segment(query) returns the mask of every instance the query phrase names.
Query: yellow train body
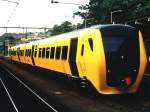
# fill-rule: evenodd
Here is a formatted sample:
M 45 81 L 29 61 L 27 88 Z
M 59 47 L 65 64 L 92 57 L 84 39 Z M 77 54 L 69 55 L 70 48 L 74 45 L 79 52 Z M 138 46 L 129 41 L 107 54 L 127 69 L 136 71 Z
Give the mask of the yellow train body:
M 61 73 L 68 76 L 69 77 L 80 78 L 82 79 L 86 77 L 86 78 L 96 89 L 99 93 L 104 94 L 115 94 L 128 93 L 132 93 L 136 92 L 139 85 L 142 79 L 146 66 L 146 55 L 143 41 L 141 33 L 139 31 L 139 39 L 137 36 L 137 39 L 139 43 L 139 67 L 137 70 L 136 79 L 134 83 L 125 91 L 120 90 L 118 87 L 114 86 L 109 86 L 109 84 L 107 84 L 107 62 L 106 64 L 107 59 L 105 53 L 106 55 L 104 48 L 103 35 L 101 31 L 101 29 L 96 28 L 92 27 L 94 28 L 90 28 L 61 35 L 55 36 L 45 39 L 32 42 L 15 46 L 10 48 L 11 56 L 11 60 L 16 61 L 34 66 L 36 66 L 54 71 Z M 119 26 L 123 27 L 125 26 L 121 25 Z M 119 68 L 117 69 L 121 69 L 123 68 Z M 109 25 L 112 26 L 114 25 Z M 118 26 L 120 25 L 115 25 Z

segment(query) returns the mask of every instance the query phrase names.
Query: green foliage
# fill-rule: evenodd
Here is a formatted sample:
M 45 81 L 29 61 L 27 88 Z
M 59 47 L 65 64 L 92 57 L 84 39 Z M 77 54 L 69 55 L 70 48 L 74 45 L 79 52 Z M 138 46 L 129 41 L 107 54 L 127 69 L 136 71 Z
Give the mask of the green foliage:
M 87 23 L 90 22 L 90 24 L 97 24 L 110 23 L 110 15 L 111 11 L 122 10 L 122 12 L 118 12 L 113 14 L 113 20 L 117 21 L 115 22 L 120 22 L 124 23 L 124 22 L 129 20 L 133 18 L 137 18 L 145 16 L 150 15 L 150 0 L 90 0 L 89 4 L 83 5 L 78 8 L 81 9 L 77 12 L 73 14 L 78 15 L 84 19 L 86 19 L 90 20 L 91 17 L 93 20 L 87 22 Z
M 14 38 L 12 34 L 10 33 L 6 33 L 1 36 L 0 37 L 0 42 L 4 42 L 6 40 L 14 41 Z
M 1 42 L 0 47 L 0 55 L 1 57 L 4 53 L 4 46 L 5 40 L 8 40 L 12 42 L 13 40 L 14 42 L 14 38 L 12 34 L 10 33 L 6 33 L 1 36 L 0 37 L 0 44 Z
M 76 26 L 74 25 L 71 24 L 73 23 L 66 21 L 64 22 L 60 25 L 54 25 L 53 28 L 48 30 L 48 33 L 51 35 L 56 35 L 64 33 L 69 32 L 74 30 Z

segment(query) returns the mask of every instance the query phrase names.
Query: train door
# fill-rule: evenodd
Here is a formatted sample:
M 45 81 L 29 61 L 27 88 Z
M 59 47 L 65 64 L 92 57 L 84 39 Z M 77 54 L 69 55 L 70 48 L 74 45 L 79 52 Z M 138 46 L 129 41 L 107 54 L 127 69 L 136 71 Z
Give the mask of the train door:
M 24 46 L 24 63 L 26 63 L 26 43 Z
M 27 61 L 26 57 L 26 53 L 27 53 L 26 49 L 26 45 L 23 47 L 25 47 L 24 50 L 25 48 L 24 53 L 24 62 L 27 63 L 27 62 L 26 59 Z
M 80 68 L 80 75 L 81 73 L 84 77 L 87 73 L 86 74 L 87 70 L 86 72 L 86 66 L 85 61 L 86 63 L 85 55 L 86 51 L 85 53 L 86 49 L 86 43 L 85 45 L 86 40 L 83 36 L 81 39 L 83 40 L 80 40 L 81 42 L 80 46 L 79 46 L 81 50 L 77 53 L 79 53 L 79 57 L 80 59 L 79 60 L 81 61 L 78 61 Z
M 34 54 L 34 50 L 35 46 L 33 45 L 32 44 L 31 56 L 32 65 L 35 65 Z
M 18 61 L 20 62 L 21 61 L 20 58 L 20 47 L 17 48 L 17 53 Z
M 69 61 L 70 69 L 73 77 L 74 75 L 75 77 L 79 76 L 78 70 L 76 62 L 77 50 L 78 42 L 78 38 L 72 38 L 70 44 L 70 48 L 69 57 Z

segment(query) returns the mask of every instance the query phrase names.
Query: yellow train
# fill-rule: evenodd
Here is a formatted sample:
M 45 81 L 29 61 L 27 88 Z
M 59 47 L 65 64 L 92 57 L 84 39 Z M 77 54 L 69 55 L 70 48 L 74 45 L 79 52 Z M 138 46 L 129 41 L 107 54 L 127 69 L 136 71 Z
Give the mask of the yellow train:
M 10 59 L 21 63 L 28 64 L 51 70 L 71 78 L 75 79 L 79 79 L 82 81 L 86 81 L 90 82 L 99 93 L 104 94 L 113 94 L 132 93 L 136 92 L 144 74 L 147 62 L 145 49 L 141 32 L 137 30 L 133 27 L 126 25 L 121 25 L 113 24 L 115 25 L 109 24 L 111 25 L 100 25 L 68 33 L 55 36 L 41 40 L 36 41 L 24 44 L 17 45 L 10 48 L 11 57 Z M 82 83 L 84 87 L 85 83 Z

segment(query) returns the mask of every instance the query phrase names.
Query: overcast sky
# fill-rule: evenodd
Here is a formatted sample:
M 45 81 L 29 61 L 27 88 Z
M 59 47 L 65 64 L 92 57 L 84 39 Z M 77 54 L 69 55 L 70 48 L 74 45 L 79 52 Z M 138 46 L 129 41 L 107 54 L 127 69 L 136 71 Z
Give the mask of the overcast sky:
M 7 2 L 2 0 L 2 1 L 0 0 L 0 26 L 21 26 L 28 27 L 26 26 L 37 27 L 51 27 L 55 24 L 59 24 L 64 21 L 70 21 L 75 24 L 82 21 L 77 15 L 73 20 L 72 14 L 78 10 L 78 5 L 74 5 L 70 4 L 69 5 L 65 4 L 51 4 L 51 0 L 11 0 L 19 3 L 18 7 L 15 6 L 18 6 L 14 3 Z M 71 3 L 82 4 L 86 4 L 90 1 L 88 0 L 57 0 L 57 1 L 65 3 Z M 5 32 L 7 30 L 3 29 L 4 30 L 0 29 L 0 34 Z M 11 29 L 11 31 L 9 28 L 8 32 L 12 32 L 15 31 Z M 22 32 L 22 30 L 20 31 L 17 29 L 20 32 Z M 16 29 L 14 30 L 16 31 Z

